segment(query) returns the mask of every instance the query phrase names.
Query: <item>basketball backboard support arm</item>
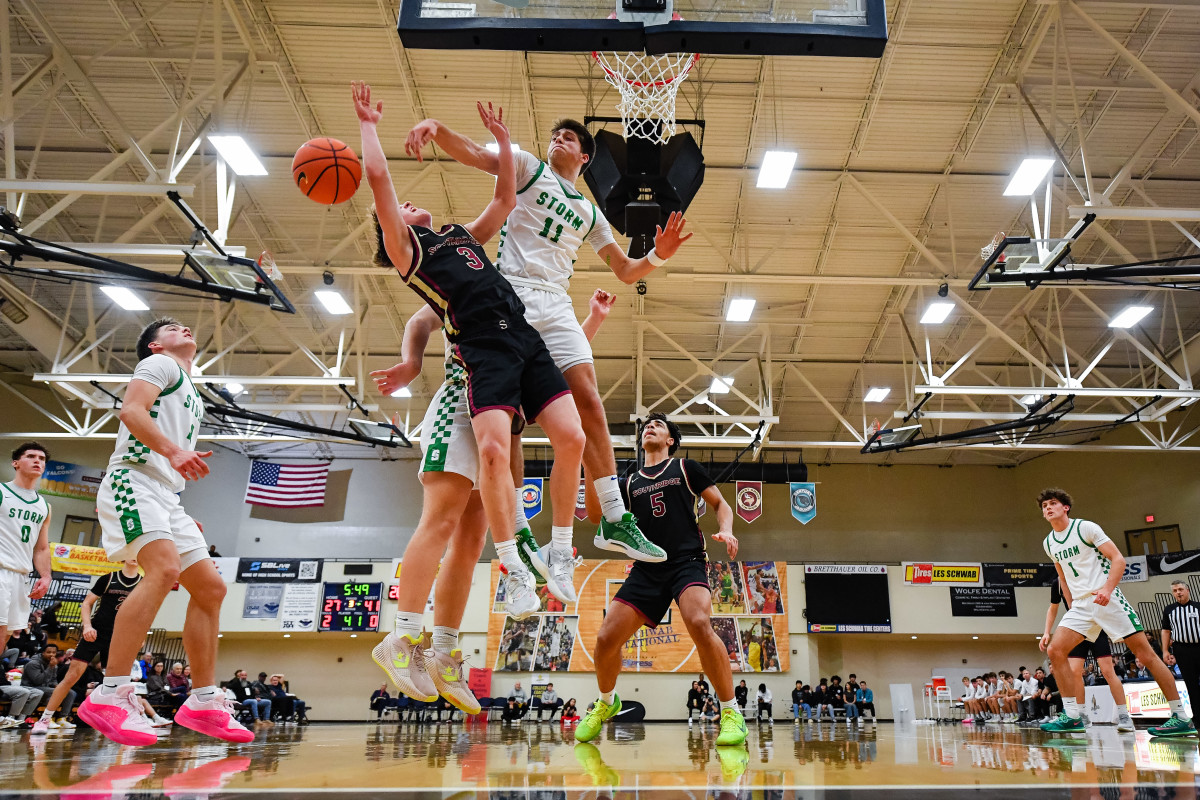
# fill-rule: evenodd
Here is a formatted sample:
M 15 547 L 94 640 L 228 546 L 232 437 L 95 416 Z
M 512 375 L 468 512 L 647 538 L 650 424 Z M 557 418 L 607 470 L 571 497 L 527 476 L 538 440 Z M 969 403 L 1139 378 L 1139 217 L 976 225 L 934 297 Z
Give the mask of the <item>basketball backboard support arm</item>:
M 433 0 L 401 0 L 398 18 L 398 33 L 406 49 L 475 49 L 562 52 L 586 52 L 596 50 L 642 51 L 652 55 L 679 52 L 739 55 L 769 55 L 880 58 L 888 41 L 884 0 L 859 0 L 864 10 L 861 24 L 852 24 L 840 15 L 814 11 L 814 18 L 829 18 L 829 22 L 794 22 L 724 19 L 714 22 L 701 19 L 679 2 L 674 5 L 684 18 L 650 26 L 607 18 L 612 7 L 597 2 L 594 17 L 566 18 L 477 15 L 477 7 L 487 3 L 446 3 Z
M 1076 222 L 1065 236 L 1059 239 L 1037 239 L 1025 236 L 1004 236 L 991 250 L 984 263 L 968 283 L 968 290 L 988 290 L 991 284 L 1008 283 L 1025 283 L 1032 289 L 1041 283 L 1060 275 L 1055 269 L 1070 256 L 1072 243 L 1077 240 L 1095 219 L 1095 214 L 1088 214 Z

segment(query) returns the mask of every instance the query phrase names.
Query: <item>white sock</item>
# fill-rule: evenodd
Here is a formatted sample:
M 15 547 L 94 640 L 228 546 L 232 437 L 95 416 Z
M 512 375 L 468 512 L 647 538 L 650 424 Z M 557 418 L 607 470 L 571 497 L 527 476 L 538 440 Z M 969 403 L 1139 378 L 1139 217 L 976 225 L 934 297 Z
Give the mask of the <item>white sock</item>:
M 423 617 L 423 612 L 410 612 L 398 611 L 395 618 L 395 626 L 394 633 L 397 637 L 406 635 L 412 638 L 419 638 L 421 634 Z
M 734 710 L 738 710 L 738 708 L 735 697 L 725 701 L 719 701 L 721 710 L 723 711 L 726 709 Z
M 611 706 L 614 702 L 615 693 L 615 689 L 608 692 L 600 692 L 600 700 L 606 704 Z
M 530 528 L 530 524 L 525 514 L 523 496 L 522 486 L 518 485 L 515 489 L 515 513 L 514 517 L 515 525 L 514 532 L 518 532 L 522 529 Z
M 115 694 L 119 686 L 131 683 L 131 678 L 128 674 L 123 676 L 105 677 L 103 683 L 104 694 Z
M 1119 717 L 1128 715 L 1129 713 L 1127 705 L 1121 704 L 1117 704 L 1116 708 Z
M 197 698 L 198 701 L 205 702 L 210 701 L 215 698 L 220 690 L 214 685 L 210 685 L 205 687 L 195 688 L 191 691 L 191 695 Z M 155 716 L 158 716 L 156 711 Z
M 459 647 L 459 630 L 456 628 L 441 626 L 434 626 L 432 636 L 432 645 L 434 650 L 440 653 L 449 654 Z
M 570 552 L 573 547 L 573 526 L 552 526 L 551 533 L 551 541 L 553 545 L 565 548 Z
M 46 709 L 41 717 L 41 721 L 46 722 L 50 721 L 53 717 L 54 712 L 50 709 Z
M 521 570 L 526 569 L 517 552 L 517 545 L 515 540 L 509 540 L 495 543 L 495 548 L 500 561 L 510 573 Z
M 619 522 L 626 512 L 623 500 L 620 493 L 619 483 L 616 474 L 594 480 L 594 486 L 601 505 L 604 518 L 611 523 Z
M 1071 719 L 1078 719 L 1081 717 L 1077 702 L 1074 698 L 1063 698 L 1064 711 Z
M 1187 719 L 1189 718 L 1185 709 L 1182 699 L 1169 701 L 1169 706 L 1172 713 L 1181 719 Z

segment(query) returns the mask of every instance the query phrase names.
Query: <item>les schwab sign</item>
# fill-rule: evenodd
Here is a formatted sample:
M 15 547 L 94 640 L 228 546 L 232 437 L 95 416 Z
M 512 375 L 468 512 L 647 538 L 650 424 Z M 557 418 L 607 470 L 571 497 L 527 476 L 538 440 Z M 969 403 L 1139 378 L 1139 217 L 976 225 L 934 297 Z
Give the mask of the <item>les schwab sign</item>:
M 960 586 L 978 586 L 982 584 L 982 565 L 978 563 L 914 562 L 903 562 L 905 584 L 916 585 Z

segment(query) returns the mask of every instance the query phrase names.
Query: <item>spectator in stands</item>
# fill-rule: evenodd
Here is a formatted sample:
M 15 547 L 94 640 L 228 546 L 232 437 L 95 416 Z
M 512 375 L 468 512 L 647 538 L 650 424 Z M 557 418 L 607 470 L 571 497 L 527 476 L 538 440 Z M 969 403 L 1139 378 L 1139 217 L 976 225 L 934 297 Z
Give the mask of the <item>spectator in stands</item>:
M 191 668 L 189 664 L 185 664 L 183 670 L 183 676 L 186 680 L 189 693 L 193 687 L 193 683 L 191 675 Z
M 42 690 L 41 701 L 48 700 L 58 685 L 56 657 L 58 649 L 55 644 L 48 644 L 43 647 L 40 657 L 31 659 L 25 666 L 20 685 Z M 51 720 L 49 724 L 51 729 L 64 729 L 69 732 L 77 726 L 68 721 L 76 699 L 75 691 L 70 690 L 60 707 L 60 717 L 57 721 Z
M 844 688 L 850 692 L 852 696 L 856 695 L 858 684 L 857 677 L 854 673 L 850 673 Z
M 218 558 L 222 555 L 219 553 L 215 544 L 211 544 L 209 547 L 209 558 Z
M 1168 652 L 1163 657 L 1164 662 L 1176 678 L 1181 678 L 1182 674 L 1179 667 L 1176 659 L 1174 655 Z
M 270 676 L 266 685 L 266 695 L 272 704 L 272 716 L 280 716 L 286 720 L 306 724 L 307 720 L 305 716 L 306 704 L 303 700 L 289 693 L 284 684 L 284 677 L 280 674 Z
M 1138 680 L 1152 680 L 1152 678 L 1149 671 L 1139 658 L 1134 658 L 1134 677 Z
M 10 702 L 9 711 L 7 716 L 0 717 L 0 729 L 17 728 L 27 730 L 33 727 L 31 723 L 26 722 L 26 718 L 32 716 L 36 709 L 42 701 L 43 693 L 40 689 L 25 685 L 14 685 L 7 679 L 6 670 L 0 670 L 0 698 Z
M 1099 681 L 1099 676 L 1091 663 L 1086 664 L 1083 676 L 1084 686 L 1092 686 L 1097 685 Z
M 521 707 L 516 698 L 511 695 L 507 700 L 507 704 L 502 713 L 502 719 L 506 722 L 514 721 L 520 719 L 522 715 Z
M 561 722 L 565 724 L 569 723 L 573 724 L 578 722 L 580 718 L 577 708 L 575 698 L 571 698 L 564 704 L 560 718 Z
M 391 697 L 387 690 L 387 683 L 384 683 L 370 695 L 370 709 L 376 712 L 377 716 L 377 720 L 381 720 L 383 711 L 387 708 L 395 705 L 392 701 Z
M 508 697 L 510 701 L 515 701 L 517 714 L 517 718 L 523 717 L 528 710 L 527 696 L 525 692 L 522 688 L 519 680 L 511 691 Z
M 146 698 L 152 705 L 165 706 L 171 705 L 177 711 L 178 707 L 173 703 L 169 692 L 166 679 L 165 662 L 158 660 L 153 664 L 151 672 L 146 681 Z
M 694 710 L 699 718 L 703 710 L 702 701 L 702 697 L 699 689 L 699 685 L 698 681 L 693 680 L 688 693 L 687 702 L 687 716 L 688 724 L 692 725 L 692 714 Z
M 138 661 L 135 662 L 131 673 L 131 679 L 135 681 L 146 682 L 153 671 L 153 654 L 147 650 L 141 654 Z
M 844 689 L 841 683 L 841 678 L 837 675 L 832 675 L 829 684 L 826 688 L 826 706 L 829 710 L 829 714 L 831 721 L 836 721 L 836 709 L 844 709 L 845 700 L 844 697 Z
M 856 689 L 852 691 L 849 687 L 849 683 L 842 689 L 843 703 L 847 724 L 851 724 L 853 720 L 859 716 L 859 712 L 856 705 L 857 685 L 857 681 L 854 682 Z
M 1018 706 L 1019 710 L 1018 723 L 1032 723 L 1035 718 L 1029 703 L 1034 697 L 1040 688 L 1040 684 L 1030 673 L 1026 667 L 1020 667 L 1020 673 L 1021 677 L 1015 687 L 1020 693 L 1018 700 Z
M 734 689 L 735 699 L 744 716 L 746 706 L 748 701 L 748 688 L 745 680 L 740 680 L 738 685 Z
M 190 690 L 190 681 L 185 675 L 185 666 L 179 662 L 175 662 L 166 677 L 167 688 L 176 709 L 185 702 Z
M 756 695 L 756 721 L 761 722 L 764 711 L 765 711 L 769 724 L 773 725 L 772 702 L 772 694 L 765 684 L 760 683 Z
M 66 648 L 68 649 L 58 651 L 55 661 L 56 676 L 59 682 L 65 679 L 71 661 L 74 654 L 74 648 Z
M 792 707 L 794 719 L 794 724 L 799 724 L 801 719 L 801 713 L 804 719 L 808 719 L 811 715 L 811 706 L 807 701 L 802 680 L 796 680 L 794 688 L 791 693 Z
M 541 696 L 537 717 L 537 721 L 540 725 L 543 710 L 549 709 L 550 714 L 547 721 L 552 721 L 554 716 L 562 705 L 563 701 L 555 692 L 553 683 L 549 683 Z
M 227 689 L 233 694 L 234 700 L 250 710 L 255 724 L 270 725 L 271 703 L 269 699 L 259 697 L 252 683 L 248 681 L 246 670 L 237 670 L 233 679 L 227 685 Z
M 821 678 L 817 687 L 812 692 L 810 703 L 816 711 L 816 722 L 821 722 L 823 712 L 828 704 L 828 693 L 827 679 Z M 832 718 L 832 711 L 830 715 Z
M 855 704 L 860 715 L 865 715 L 865 712 L 869 710 L 871 714 L 870 720 L 875 721 L 876 715 L 876 710 L 873 701 L 873 691 L 869 688 L 865 679 L 859 682 L 857 692 L 856 690 Z
M 712 695 L 704 694 L 704 708 L 702 714 L 702 719 L 706 721 L 715 722 L 720 712 L 719 704 Z

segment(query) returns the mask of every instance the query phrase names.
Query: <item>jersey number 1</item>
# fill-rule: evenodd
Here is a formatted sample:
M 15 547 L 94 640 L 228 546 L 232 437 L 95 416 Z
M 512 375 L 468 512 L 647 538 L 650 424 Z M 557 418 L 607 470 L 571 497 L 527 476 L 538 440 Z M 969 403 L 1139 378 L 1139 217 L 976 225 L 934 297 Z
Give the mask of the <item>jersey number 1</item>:
M 544 238 L 549 238 L 549 241 L 553 243 L 557 243 L 563 231 L 563 224 L 558 224 L 552 238 L 550 236 L 551 227 L 553 223 L 553 219 L 549 217 L 546 217 L 543 229 L 537 234 Z
M 1072 570 L 1073 576 L 1077 578 L 1080 577 L 1079 574 L 1071 562 L 1067 562 L 1067 566 Z

